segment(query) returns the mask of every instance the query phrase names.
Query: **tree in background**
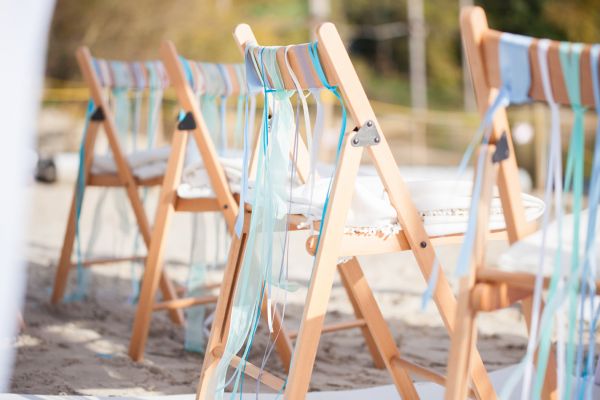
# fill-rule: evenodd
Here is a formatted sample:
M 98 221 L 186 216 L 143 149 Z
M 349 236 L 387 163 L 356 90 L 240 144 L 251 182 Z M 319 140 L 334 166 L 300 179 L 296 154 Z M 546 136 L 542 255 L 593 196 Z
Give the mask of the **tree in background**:
M 229 62 L 240 61 L 240 56 L 232 37 L 232 31 L 236 24 L 242 22 L 250 23 L 258 36 L 265 42 L 307 41 L 308 36 L 307 25 L 308 13 L 305 1 L 295 0 L 260 0 L 227 2 L 219 1 L 177 0 L 166 1 L 162 0 L 58 0 L 56 10 L 51 29 L 48 55 L 47 76 L 55 79 L 66 80 L 81 79 L 74 55 L 77 46 L 88 45 L 97 57 L 128 60 L 141 59 L 155 59 L 159 57 L 158 51 L 161 41 L 165 39 L 173 40 L 182 54 L 192 59 Z
M 173 39 L 181 53 L 190 58 L 211 61 L 241 61 L 231 35 L 234 26 L 240 22 L 250 23 L 262 43 L 306 42 L 309 38 L 308 0 L 127 0 L 58 0 L 51 31 L 48 57 L 47 76 L 64 81 L 80 80 L 74 56 L 75 49 L 82 44 L 89 45 L 98 57 L 129 59 L 157 59 L 160 40 Z M 408 40 L 400 34 L 407 15 L 407 0 L 331 0 L 331 20 L 337 24 L 347 42 L 369 94 L 376 99 L 406 105 L 410 104 L 408 80 Z M 478 0 L 474 3 L 484 6 L 492 27 L 512 32 L 563 40 L 599 41 L 600 35 L 600 0 Z M 462 109 L 461 49 L 458 21 L 458 0 L 424 0 L 427 31 L 427 73 L 429 101 L 432 108 Z M 378 26 L 393 32 L 380 39 L 368 33 Z

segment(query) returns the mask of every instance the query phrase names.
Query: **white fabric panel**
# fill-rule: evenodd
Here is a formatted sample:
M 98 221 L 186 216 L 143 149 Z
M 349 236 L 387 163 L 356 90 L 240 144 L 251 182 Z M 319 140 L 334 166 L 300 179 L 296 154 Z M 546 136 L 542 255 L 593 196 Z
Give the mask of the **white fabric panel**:
M 425 227 L 429 235 L 433 236 L 462 233 L 466 230 L 468 219 L 468 213 L 471 201 L 472 183 L 468 181 L 447 181 L 411 181 L 405 182 L 411 194 L 411 198 L 424 219 Z M 354 227 L 389 227 L 397 222 L 396 210 L 392 207 L 379 177 L 375 176 L 360 176 L 356 183 L 350 211 L 345 226 Z M 330 179 L 322 179 L 316 182 L 311 205 L 309 189 L 306 185 L 294 189 L 293 195 L 292 213 L 304 214 L 318 221 L 321 217 L 326 194 Z M 540 199 L 526 194 L 521 194 L 525 205 L 527 220 L 531 221 L 536 219 L 543 213 L 544 205 Z M 491 229 L 503 229 L 505 225 L 499 196 L 496 189 L 491 208 L 490 225 Z
M 134 176 L 140 179 L 148 179 L 162 176 L 165 172 L 170 152 L 170 146 L 134 152 L 126 155 L 127 160 L 133 172 Z M 111 155 L 95 155 L 92 165 L 91 174 L 115 174 L 117 171 L 114 159 Z
M 31 180 L 30 169 L 32 139 L 35 135 L 37 114 L 39 109 L 48 29 L 54 5 L 54 0 L 0 0 L 0 50 L 3 54 L 0 81 L 0 119 L 3 125 L 2 146 L 0 146 L 0 178 L 4 195 L 0 198 L 0 254 L 2 254 L 2 270 L 0 280 L 0 392 L 7 388 L 13 358 L 12 339 L 16 329 L 19 311 L 22 302 L 26 267 L 23 262 L 23 238 L 27 204 L 25 192 L 26 183 Z
M 497 266 L 503 270 L 536 273 L 538 268 L 543 231 L 541 229 L 519 241 L 513 244 L 507 251 L 502 254 L 498 260 Z M 559 240 L 562 244 L 561 262 L 564 268 L 569 268 L 571 256 L 573 251 L 573 238 L 574 220 L 572 214 L 568 214 L 563 217 L 563 225 L 561 229 L 560 235 L 558 235 L 556 223 L 550 223 L 547 228 L 544 269 L 545 274 L 550 275 L 554 266 L 554 261 L 557 253 Z M 579 256 L 583 257 L 585 243 L 587 236 L 587 223 L 589 216 L 589 210 L 586 209 L 581 212 L 580 235 L 580 243 Z M 600 246 L 596 246 L 596 265 L 600 265 Z
M 436 180 L 417 180 L 407 182 L 411 197 L 423 217 L 428 235 L 435 236 L 462 233 L 466 230 L 471 199 L 472 185 L 471 181 Z M 346 223 L 347 227 L 364 228 L 375 228 L 389 232 L 398 230 L 396 213 L 390 202 L 379 177 L 360 175 L 356 183 L 350 212 Z M 313 220 L 320 220 L 330 179 L 322 178 L 315 182 L 314 191 L 311 198 L 309 185 L 297 185 L 292 192 L 290 213 L 304 215 Z M 184 198 L 213 197 L 208 176 L 201 162 L 187 166 L 182 177 L 184 182 L 178 189 L 178 195 Z M 241 159 L 233 157 L 229 158 L 222 157 L 221 161 L 223 165 L 232 190 L 238 193 L 241 183 Z M 544 203 L 534 196 L 522 194 L 527 220 L 532 221 L 540 217 L 544 210 Z M 503 229 L 505 225 L 500 199 L 496 189 L 491 209 L 490 224 L 491 229 Z

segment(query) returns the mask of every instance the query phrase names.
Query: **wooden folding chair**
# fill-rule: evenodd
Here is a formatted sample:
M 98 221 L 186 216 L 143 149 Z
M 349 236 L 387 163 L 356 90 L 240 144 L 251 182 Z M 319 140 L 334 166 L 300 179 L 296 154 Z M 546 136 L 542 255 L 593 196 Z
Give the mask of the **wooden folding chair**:
M 389 147 L 336 28 L 332 23 L 324 23 L 317 30 L 319 56 L 329 83 L 340 91 L 355 127 L 345 135 L 334 178 L 318 247 L 316 234 L 307 240 L 307 249 L 315 258 L 300 328 L 296 341 L 290 371 L 286 382 L 246 362 L 244 372 L 277 391 L 282 390 L 286 399 L 304 399 L 308 389 L 336 269 L 340 272 L 344 285 L 351 295 L 352 302 L 362 323 L 363 330 L 391 375 L 395 385 L 404 399 L 419 398 L 409 373 L 413 373 L 443 385 L 447 383 L 445 377 L 402 358 L 356 257 L 362 255 L 407 251 L 412 251 L 426 281 L 431 276 L 435 258 L 434 244 L 461 243 L 463 234 L 431 237 L 426 233 L 423 221 L 411 198 L 408 188 L 401 176 Z M 392 205 L 396 211 L 401 230 L 395 235 L 356 235 L 344 228 L 352 197 L 352 189 L 356 181 L 361 158 L 365 149 L 372 160 Z M 197 391 L 198 399 L 213 399 L 209 386 L 225 348 L 236 281 L 241 265 L 240 253 L 254 251 L 245 248 L 248 234 L 247 226 L 240 238 L 234 237 L 232 253 L 226 271 Z M 449 284 L 440 267 L 438 281 L 433 294 L 433 298 L 448 332 L 453 336 L 456 302 Z M 480 399 L 494 399 L 494 392 L 480 357 L 475 350 L 472 357 L 474 362 L 472 395 Z M 307 45 L 290 45 L 289 62 L 303 89 L 308 89 L 307 82 L 320 82 L 313 67 L 312 76 L 306 76 L 296 53 L 307 52 Z M 249 26 L 242 24 L 236 28 L 234 35 L 239 46 L 256 45 L 256 40 Z M 285 63 L 285 47 L 281 47 L 278 55 L 279 71 L 288 89 L 296 90 Z M 304 216 L 296 215 L 289 218 L 294 221 L 288 229 L 293 230 Z M 339 257 L 351 257 L 346 263 L 337 265 Z M 231 366 L 236 366 L 242 361 L 235 355 Z M 251 208 L 246 205 L 247 220 L 251 219 Z M 497 238 L 505 237 L 504 232 L 492 234 Z
M 185 123 L 181 123 L 173 140 L 171 153 L 161 192 L 149 254 L 146 265 L 142 287 L 131 339 L 129 353 L 136 362 L 142 359 L 150 325 L 152 311 L 183 308 L 216 302 L 217 296 L 205 296 L 198 298 L 182 298 L 175 301 L 154 302 L 158 273 L 162 270 L 164 246 L 170 219 L 174 212 L 222 212 L 229 231 L 232 234 L 238 210 L 239 195 L 232 192 L 227 182 L 212 139 L 200 110 L 197 99 L 187 79 L 174 45 L 170 42 L 165 42 L 160 51 L 173 86 L 176 90 L 180 105 L 186 114 Z M 187 138 L 191 132 L 207 170 L 215 197 L 190 199 L 178 197 L 177 188 L 180 182 Z M 274 313 L 274 332 L 278 332 L 273 338 L 275 342 L 276 350 L 285 368 L 288 368 L 292 353 L 292 341 L 297 333 L 288 331 L 282 326 L 279 314 Z M 364 328 L 360 310 L 356 309 L 358 320 L 328 325 L 325 330 L 330 332 L 358 327 L 362 328 L 377 366 L 383 367 L 383 363 L 377 353 L 372 340 Z M 299 180 L 304 181 L 308 174 L 308 158 L 306 146 L 303 141 L 299 146 L 297 159 L 292 159 L 296 164 Z M 230 250 L 229 259 L 241 257 L 242 249 L 234 244 Z M 236 95 L 245 89 L 240 87 L 236 77 L 232 74 L 230 81 L 235 83 L 231 95 Z M 250 176 L 254 174 L 254 153 L 250 163 Z M 223 280 L 227 283 L 230 278 L 226 269 Z M 355 303 L 352 292 L 348 291 L 352 304 Z
M 95 106 L 95 110 L 91 116 L 85 137 L 84 150 L 84 158 L 80 166 L 83 170 L 83 182 L 80 189 L 80 183 L 76 183 L 68 219 L 67 226 L 55 279 L 51 300 L 54 305 L 63 300 L 69 273 L 72 267 L 77 266 L 77 262 L 72 262 L 71 258 L 76 232 L 76 219 L 78 190 L 82 190 L 80 194 L 82 203 L 85 190 L 88 186 L 121 188 L 125 189 L 144 243 L 148 248 L 150 241 L 150 225 L 140 195 L 140 188 L 160 185 L 163 180 L 162 176 L 146 179 L 140 179 L 135 176 L 118 139 L 119 135 L 115 119 L 104 91 L 107 87 L 107 83 L 100 79 L 98 71 L 94 66 L 95 61 L 87 47 L 82 47 L 77 50 L 76 57 L 85 81 L 90 90 L 91 98 Z M 100 127 L 103 127 L 116 168 L 116 173 L 92 173 L 95 146 Z M 118 262 L 136 261 L 145 258 L 138 256 L 133 257 L 92 259 L 80 261 L 81 265 L 85 268 L 100 264 L 106 264 Z M 163 272 L 160 278 L 160 287 L 165 300 L 177 300 L 176 289 Z M 183 314 L 178 310 L 170 310 L 171 319 L 178 324 L 183 324 Z
M 452 344 L 448 367 L 449 383 L 446 393 L 446 400 L 464 399 L 469 380 L 470 360 L 476 340 L 476 313 L 499 310 L 520 301 L 529 330 L 532 322 L 532 299 L 536 277 L 535 273 L 505 271 L 501 265 L 494 268 L 485 264 L 483 238 L 487 233 L 489 198 L 493 185 L 497 184 L 504 210 L 509 240 L 511 244 L 523 239 L 535 230 L 536 226 L 526 222 L 523 205 L 518 196 L 520 190 L 517 175 L 517 166 L 505 107 L 497 112 L 492 124 L 491 143 L 497 143 L 505 137 L 508 145 L 507 157 L 493 158 L 497 147 L 491 144 L 487 150 L 485 166 L 481 171 L 483 184 L 477 224 L 478 240 L 474 248 L 474 256 L 467 275 L 461 279 L 459 293 L 459 305 L 456 318 L 457 324 Z M 489 29 L 484 9 L 478 7 L 467 7 L 462 10 L 460 19 L 463 42 L 468 56 L 468 63 L 479 110 L 482 115 L 486 112 L 501 84 L 498 50 L 501 32 Z M 551 42 L 548 51 L 548 65 L 550 82 L 555 102 L 566 105 L 571 104 L 562 75 L 559 54 L 559 42 Z M 537 52 L 538 41 L 534 40 L 529 48 L 531 84 L 529 95 L 534 101 L 547 102 L 543 87 Z M 556 399 L 556 363 L 554 352 L 551 352 L 547 368 L 542 395 L 544 399 Z M 594 107 L 593 86 L 589 67 L 581 67 L 581 101 L 584 106 Z M 581 65 L 589 65 L 589 47 L 581 54 Z M 548 287 L 550 278 L 544 277 L 544 288 Z

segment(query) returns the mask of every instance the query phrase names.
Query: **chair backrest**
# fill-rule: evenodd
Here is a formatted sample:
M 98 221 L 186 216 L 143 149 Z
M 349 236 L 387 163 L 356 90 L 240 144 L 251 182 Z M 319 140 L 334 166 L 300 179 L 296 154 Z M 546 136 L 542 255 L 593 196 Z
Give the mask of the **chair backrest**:
M 326 88 L 323 81 L 325 78 L 330 88 L 335 88 L 343 99 L 344 103 L 355 126 L 348 129 L 346 133 L 353 134 L 362 126 L 368 122 L 376 128 L 379 134 L 382 147 L 387 145 L 372 108 L 335 25 L 331 23 L 325 23 L 317 28 L 317 41 L 316 48 L 322 71 L 317 71 L 315 65 L 311 60 L 310 49 L 311 43 L 294 44 L 283 46 L 259 46 L 257 41 L 250 27 L 246 24 L 239 24 L 234 31 L 234 37 L 241 50 L 245 52 L 246 46 L 252 46 L 252 56 L 254 63 L 255 77 L 260 80 L 261 74 L 261 49 L 276 48 L 276 58 L 278 77 L 269 76 L 268 72 L 264 71 L 267 80 L 266 89 L 276 89 L 275 86 L 283 83 L 283 88 L 287 90 L 305 90 Z M 297 171 L 301 181 L 306 181 L 308 174 L 309 152 L 303 144 L 297 155 Z M 288 70 L 287 61 L 295 76 L 299 87 L 298 88 Z
M 140 61 L 125 61 L 94 58 L 87 47 L 83 46 L 76 51 L 76 57 L 85 81 L 90 91 L 90 98 L 93 102 L 97 110 L 101 108 L 103 118 L 97 120 L 104 120 L 104 125 L 109 141 L 113 155 L 116 151 L 115 146 L 124 151 L 125 143 L 116 139 L 127 134 L 129 129 L 140 130 L 142 119 L 147 121 L 146 128 L 148 135 L 148 145 L 153 146 L 157 123 L 156 116 L 159 115 L 164 90 L 168 88 L 170 84 L 166 71 L 162 63 L 158 60 Z M 142 102 L 141 92 L 146 92 L 148 97 L 147 110 L 151 118 L 141 118 Z M 136 99 L 134 113 L 135 121 L 129 120 L 130 104 L 123 104 L 133 100 L 134 95 Z M 129 116 L 119 121 L 133 125 L 125 126 L 117 121 L 119 111 Z M 111 102 L 109 93 L 113 94 L 115 101 Z
M 539 39 L 503 33 L 489 28 L 484 10 L 479 7 L 467 7 L 462 10 L 460 19 L 461 33 L 480 114 L 484 116 L 496 99 L 498 94 L 507 83 L 503 81 L 502 72 L 503 66 L 511 72 L 527 76 L 528 91 L 522 102 L 548 102 L 544 90 L 542 72 L 538 56 Z M 532 231 L 532 224 L 526 222 L 524 208 L 521 201 L 517 162 L 515 156 L 505 105 L 500 105 L 492 121 L 492 131 L 490 142 L 498 142 L 504 134 L 507 140 L 509 154 L 507 159 L 500 163 L 500 171 L 498 184 L 508 230 L 509 242 L 515 242 Z M 583 46 L 579 62 L 579 86 L 580 98 L 575 103 L 569 95 L 561 62 L 560 45 L 574 46 L 572 43 L 549 41 L 547 52 L 547 72 L 554 102 L 562 105 L 590 107 L 594 107 L 593 79 L 590 64 L 590 45 Z M 521 54 L 522 58 L 517 57 L 501 60 L 501 41 L 511 35 L 510 46 Z
M 199 95 L 206 95 L 218 97 L 226 97 L 244 95 L 246 91 L 245 73 L 243 64 L 225 63 L 211 63 L 187 59 L 180 56 L 180 60 L 184 68 L 187 79 L 193 91 Z
M 336 28 L 332 23 L 323 23 L 317 30 L 317 47 L 324 74 L 330 86 L 337 86 L 344 100 L 356 125 L 361 126 L 369 120 L 375 121 L 374 114 L 357 74 Z M 277 51 L 277 61 L 285 89 L 296 90 L 296 87 L 288 71 L 285 56 L 288 47 L 288 58 L 290 66 L 298 80 L 301 89 L 305 90 L 324 87 L 322 80 L 311 61 L 308 48 L 309 44 L 305 43 L 279 47 Z M 234 36 L 242 51 L 249 45 L 254 45 L 254 57 L 259 58 L 260 48 L 250 27 L 245 24 L 240 24 L 235 28 Z M 273 77 L 268 76 L 268 83 L 273 86 Z M 261 73 L 257 69 L 257 74 Z
M 506 93 L 519 86 L 520 97 L 514 103 L 544 102 L 550 106 L 552 117 L 549 145 L 548 178 L 546 182 L 546 212 L 543 224 L 543 237 L 539 244 L 542 248 L 535 282 L 528 285 L 533 293 L 533 300 L 525 311 L 530 327 L 530 337 L 523 375 L 523 394 L 536 398 L 551 398 L 550 391 L 556 390 L 555 369 L 563 374 L 563 393 L 585 393 L 581 389 L 592 382 L 594 350 L 587 354 L 587 365 L 582 372 L 584 346 L 558 335 L 559 346 L 566 355 L 556 358 L 563 366 L 556 367 L 554 356 L 549 356 L 556 314 L 565 303 L 576 304 L 579 296 L 585 301 L 588 292 L 594 298 L 595 285 L 591 284 L 596 278 L 591 261 L 594 257 L 597 207 L 600 196 L 600 121 L 598 121 L 589 196 L 589 213 L 587 217 L 582 215 L 583 197 L 585 140 L 584 135 L 584 113 L 589 108 L 598 112 L 600 102 L 599 67 L 600 46 L 533 38 L 496 31 L 489 28 L 484 10 L 479 7 L 467 7 L 461 11 L 461 30 L 479 109 L 483 116 L 498 108 L 493 121 L 492 141 L 498 141 L 504 136 L 508 138 L 509 158 L 499 163 L 499 185 L 510 241 L 520 240 L 525 232 L 525 222 L 516 175 L 516 163 L 505 108 L 513 102 L 512 96 L 505 97 L 502 103 L 497 102 L 498 93 Z M 562 170 L 562 156 L 559 105 L 571 106 L 574 118 L 564 176 Z M 564 207 L 561 197 L 563 192 L 572 192 L 571 200 L 573 217 L 568 226 L 563 217 Z M 548 294 L 542 301 L 544 265 L 551 257 L 553 265 Z M 546 238 L 550 213 L 555 214 L 559 231 L 556 239 Z M 561 322 L 565 332 L 575 332 L 578 322 L 573 312 Z M 568 262 L 563 257 L 567 251 L 564 245 L 549 255 L 552 243 L 570 243 Z M 495 282 L 513 284 L 518 279 L 516 274 L 509 273 Z M 580 227 L 587 226 L 586 252 L 578 253 L 583 240 Z M 563 282 L 569 295 L 562 297 L 557 289 Z M 534 358 L 537 377 L 531 393 Z M 577 391 L 571 391 L 575 376 L 579 381 Z M 477 297 L 474 286 L 468 295 L 472 301 Z M 579 337 L 584 337 L 584 324 L 579 323 Z M 465 381 L 449 374 L 452 382 Z M 589 342 L 594 343 L 594 327 Z M 483 279 L 482 273 L 475 278 Z M 580 223 L 587 218 L 586 224 Z
M 170 83 L 169 78 L 161 61 L 156 60 L 142 61 L 133 61 L 129 62 L 117 60 L 110 60 L 93 57 L 90 51 L 85 45 L 77 49 L 76 55 L 83 77 L 90 90 L 91 98 L 97 107 L 102 107 L 104 112 L 109 111 L 107 107 L 108 100 L 104 93 L 105 89 L 117 90 L 122 89 L 134 91 L 147 90 L 164 90 L 169 87 Z
M 484 93 L 482 87 L 499 89 L 502 84 L 499 55 L 499 41 L 503 32 L 491 29 L 488 26 L 484 10 L 480 7 L 466 8 L 461 15 L 461 23 L 463 39 L 465 43 L 472 77 L 474 81 L 476 94 L 480 107 L 487 107 L 487 99 L 483 98 Z M 562 71 L 559 50 L 561 42 L 551 40 L 548 51 L 548 60 L 549 76 L 555 101 L 564 105 L 571 105 Z M 547 102 L 544 92 L 537 52 L 539 39 L 532 38 L 531 44 L 525 45 L 529 53 L 529 59 L 531 82 L 529 94 L 530 98 L 535 101 Z M 593 94 L 592 73 L 590 65 L 590 53 L 591 45 L 584 45 L 581 55 L 580 64 L 580 76 L 581 104 L 588 107 L 595 107 Z M 475 54 L 473 45 L 479 48 L 479 57 Z M 481 65 L 478 59 L 483 60 Z
M 104 88 L 109 88 L 116 89 L 120 88 L 133 90 L 156 89 L 166 89 L 169 85 L 169 80 L 162 62 L 157 60 L 152 60 L 144 62 L 140 61 L 132 61 L 110 60 L 99 58 L 92 58 L 92 65 L 100 85 Z
M 164 41 L 161 47 L 161 56 L 172 84 L 176 92 L 179 104 L 186 116 L 193 120 L 193 125 L 189 130 L 193 135 L 208 174 L 211 185 L 230 231 L 232 232 L 238 211 L 238 205 L 229 187 L 223 167 L 220 163 L 215 145 L 197 99 L 199 94 L 209 94 L 223 96 L 244 94 L 244 79 L 241 68 L 233 65 L 200 63 L 191 61 L 179 56 L 173 43 L 169 41 Z

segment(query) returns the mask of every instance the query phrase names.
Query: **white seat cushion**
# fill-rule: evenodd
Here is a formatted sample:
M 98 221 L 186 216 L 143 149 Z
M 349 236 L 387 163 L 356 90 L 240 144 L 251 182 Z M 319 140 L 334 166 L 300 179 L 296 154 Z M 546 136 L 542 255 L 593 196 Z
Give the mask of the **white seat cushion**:
M 421 180 L 407 182 L 411 197 L 422 217 L 429 235 L 436 236 L 464 233 L 467 227 L 472 187 L 471 181 L 440 180 Z M 379 176 L 359 176 L 355 186 L 355 191 L 346 226 L 357 233 L 386 232 L 390 233 L 399 231 L 396 212 L 390 203 Z M 310 220 L 317 221 L 321 219 L 325 198 L 329 184 L 329 178 L 321 178 L 316 181 L 311 199 L 310 185 L 298 185 L 292 191 L 289 213 L 304 215 Z M 201 198 L 214 196 L 207 173 L 201 161 L 187 166 L 183 174 L 183 182 L 178 188 L 178 195 L 183 198 Z M 220 157 L 232 191 L 239 192 L 241 187 L 242 167 L 242 159 L 238 156 Z M 544 205 L 540 199 L 526 194 L 522 194 L 528 221 L 533 221 L 543 213 Z M 491 208 L 490 225 L 491 229 L 497 230 L 506 228 L 499 197 L 496 190 Z M 252 192 L 248 202 L 252 203 Z
M 515 243 L 506 251 L 500 256 L 497 262 L 497 267 L 503 270 L 521 272 L 537 273 L 541 255 L 543 230 L 540 230 Z M 565 268 L 569 268 L 573 251 L 574 218 L 572 214 L 568 214 L 563 217 L 563 221 L 560 234 L 558 234 L 556 222 L 551 222 L 547 228 L 544 262 L 543 270 L 545 275 L 550 275 L 554 267 L 554 263 L 558 249 L 558 242 L 562 243 L 561 265 Z M 589 215 L 589 210 L 586 209 L 581 212 L 580 229 L 580 241 L 579 256 L 583 257 L 586 240 Z M 596 265 L 600 265 L 600 246 L 596 246 L 596 254 L 595 252 Z
M 185 167 L 182 176 L 182 182 L 178 187 L 177 192 L 179 197 L 188 199 L 195 198 L 215 197 L 214 193 L 212 189 L 207 171 L 202 160 L 200 160 Z M 243 158 L 238 154 L 232 153 L 219 157 L 219 158 L 232 192 L 239 193 L 241 189 L 242 174 Z
M 471 200 L 472 183 L 468 181 L 418 181 L 406 182 L 411 194 L 411 198 L 423 218 L 427 233 L 432 236 L 437 236 L 462 233 L 466 231 Z M 389 200 L 379 177 L 365 176 L 359 176 L 357 181 L 349 215 L 346 222 L 346 227 L 355 227 L 357 232 L 362 232 L 363 227 L 377 228 L 389 232 L 390 227 L 397 226 L 397 215 Z M 321 179 L 316 182 L 312 199 L 312 206 L 308 185 L 303 185 L 295 188 L 292 193 L 292 199 L 291 214 L 303 214 L 314 220 L 320 220 L 330 179 Z M 544 207 L 543 201 L 530 195 L 522 194 L 522 198 L 525 206 L 527 220 L 532 221 L 538 218 L 543 213 Z M 505 228 L 505 224 L 500 201 L 496 190 L 491 204 L 490 227 L 495 230 Z
M 170 145 L 164 147 L 138 151 L 125 155 L 134 176 L 139 179 L 148 179 L 163 176 L 165 172 L 170 152 Z M 94 158 L 91 169 L 91 174 L 116 174 L 117 170 L 113 155 L 100 156 L 96 155 Z

